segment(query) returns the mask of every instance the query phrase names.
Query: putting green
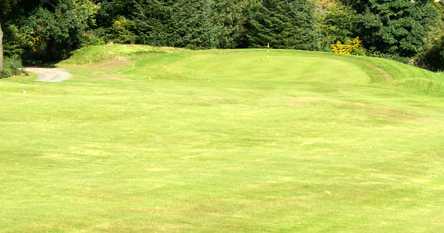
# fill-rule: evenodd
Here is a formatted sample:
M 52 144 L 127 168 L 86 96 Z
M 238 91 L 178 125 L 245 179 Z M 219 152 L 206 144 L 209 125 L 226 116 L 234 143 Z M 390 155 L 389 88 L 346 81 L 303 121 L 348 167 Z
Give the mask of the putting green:
M 234 232 L 369 233 L 429 233 L 444 232 L 444 96 L 443 76 L 389 60 L 363 57 L 339 57 L 324 53 L 283 50 L 215 50 L 199 51 L 141 46 L 108 45 L 84 48 L 59 65 L 72 73 L 71 79 L 61 83 L 35 83 L 35 77 L 17 77 L 0 80 L 0 232 L 89 232 L 157 232 L 230 233 Z

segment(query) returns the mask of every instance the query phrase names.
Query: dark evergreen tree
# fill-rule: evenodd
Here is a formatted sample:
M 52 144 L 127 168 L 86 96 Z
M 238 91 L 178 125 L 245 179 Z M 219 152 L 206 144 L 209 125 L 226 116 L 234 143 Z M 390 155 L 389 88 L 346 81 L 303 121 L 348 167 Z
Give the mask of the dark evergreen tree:
M 121 37 L 128 37 L 129 32 L 135 36 L 134 42 L 162 46 L 168 46 L 198 48 L 212 48 L 219 47 L 219 39 L 224 27 L 215 20 L 212 0 L 137 0 L 123 1 L 117 0 L 106 3 L 99 14 L 99 21 L 104 23 L 115 30 L 111 30 L 111 36 L 119 42 L 125 42 Z
M 133 24 L 130 30 L 132 30 L 137 36 L 136 42 L 144 44 L 148 44 L 160 46 L 168 46 L 173 44 L 172 34 L 172 27 L 173 5 L 174 1 L 168 0 L 140 0 L 136 1 L 132 1 L 134 6 L 131 13 L 130 18 Z
M 250 0 L 225 0 L 223 1 L 216 1 L 213 3 L 212 20 L 215 26 L 220 28 L 218 36 L 218 47 L 223 48 L 233 48 L 242 47 L 242 38 L 245 33 L 246 13 Z
M 212 19 L 212 0 L 177 0 L 173 6 L 172 22 L 171 33 L 174 42 L 172 46 L 196 48 L 215 48 L 219 46 L 218 38 L 223 28 L 223 25 L 216 24 Z
M 314 50 L 319 48 L 319 33 L 315 24 L 316 20 L 314 14 L 314 7 L 312 2 L 308 0 L 263 0 L 257 4 L 253 4 L 248 13 L 248 20 L 246 26 L 246 42 L 249 47 L 264 47 L 269 45 L 273 48 L 292 48 L 299 49 Z
M 422 51 L 426 42 L 426 38 L 433 24 L 439 21 L 437 10 L 434 6 L 432 1 L 424 0 L 409 1 L 407 0 L 394 0 L 390 1 L 384 0 L 344 0 L 344 3 L 353 8 L 359 15 L 359 19 L 355 23 L 354 34 L 363 38 L 364 46 L 368 49 L 382 53 L 391 54 L 408 57 L 414 56 Z

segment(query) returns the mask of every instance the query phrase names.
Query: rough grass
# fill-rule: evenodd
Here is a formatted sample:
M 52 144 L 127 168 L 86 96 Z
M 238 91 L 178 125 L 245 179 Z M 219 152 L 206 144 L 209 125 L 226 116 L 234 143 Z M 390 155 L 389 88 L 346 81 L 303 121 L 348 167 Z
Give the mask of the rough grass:
M 429 233 L 444 232 L 444 106 L 441 75 L 383 59 L 339 57 L 321 53 L 280 50 L 221 50 L 195 51 L 139 46 L 110 45 L 83 49 L 60 65 L 74 73 L 73 79 L 62 83 L 53 84 L 34 82 L 34 77 L 18 77 L 0 80 L 0 204 L 0 232 L 209 232 L 254 232 Z

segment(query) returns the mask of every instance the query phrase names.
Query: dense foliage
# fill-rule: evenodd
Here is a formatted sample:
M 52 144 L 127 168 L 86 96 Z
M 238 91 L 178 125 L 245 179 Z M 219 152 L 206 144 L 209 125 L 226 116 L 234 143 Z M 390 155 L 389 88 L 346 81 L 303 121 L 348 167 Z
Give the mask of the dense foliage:
M 358 15 L 354 29 L 354 34 L 358 35 L 363 39 L 365 46 L 371 50 L 383 53 L 397 55 L 407 57 L 411 57 L 423 51 L 423 50 L 430 27 L 434 23 L 438 22 L 438 13 L 432 1 L 426 0 L 406 1 L 408 0 L 393 0 L 389 1 L 383 0 L 366 1 L 344 0 L 350 7 L 355 10 Z
M 428 46 L 426 46 L 426 50 L 417 57 L 416 61 L 417 65 L 435 71 L 444 71 L 444 4 L 438 4 L 436 5 L 441 14 L 441 20 L 435 26 L 431 32 L 429 37 L 429 41 L 427 42 Z
M 23 51 L 23 55 L 25 59 L 29 60 L 52 61 L 66 58 L 73 49 L 79 48 L 82 42 L 86 40 L 86 33 L 90 26 L 93 22 L 91 17 L 96 13 L 96 5 L 87 0 L 65 0 L 56 5 L 45 7 L 38 7 L 34 12 L 18 21 L 18 26 L 11 27 L 14 31 L 14 40 Z
M 0 0 L 0 78 L 7 75 L 8 74 L 5 74 L 4 58 L 4 54 L 3 49 L 4 49 L 3 44 L 3 39 L 4 35 L 2 26 L 7 20 L 14 8 L 18 3 L 18 0 Z
M 269 45 L 276 48 L 286 48 L 317 49 L 319 42 L 314 15 L 314 4 L 307 0 L 267 0 L 259 1 L 243 0 L 239 1 L 231 0 L 220 1 L 208 0 L 134 0 L 132 1 L 107 1 L 103 3 L 98 15 L 98 20 L 102 25 L 101 31 L 106 33 L 105 38 L 112 41 L 121 42 L 133 42 L 146 44 L 181 47 L 200 48 L 226 48 L 249 47 L 265 47 Z
M 429 49 L 425 52 L 421 56 L 418 61 L 418 65 L 429 69 L 435 71 L 444 71 L 444 37 L 443 37 Z
M 270 46 L 273 48 L 292 48 L 310 50 L 315 50 L 319 48 L 319 35 L 316 27 L 314 13 L 314 6 L 309 0 L 264 0 L 259 4 L 255 4 L 254 7 L 250 8 L 248 14 L 248 19 L 245 26 L 247 31 L 246 36 L 246 43 L 247 47 L 261 47 Z
M 71 51 L 87 44 L 114 43 L 135 43 L 155 45 L 194 48 L 250 48 L 263 47 L 329 51 L 334 44 L 346 43 L 359 36 L 368 54 L 423 59 L 418 63 L 428 67 L 431 61 L 436 62 L 436 51 L 440 49 L 439 40 L 430 39 L 433 32 L 442 21 L 439 6 L 431 1 L 383 0 L 221 0 L 46 0 L 39 1 L 0 0 L 0 20 L 5 36 L 4 40 L 5 52 L 8 57 L 21 57 L 27 63 L 56 61 L 68 57 Z

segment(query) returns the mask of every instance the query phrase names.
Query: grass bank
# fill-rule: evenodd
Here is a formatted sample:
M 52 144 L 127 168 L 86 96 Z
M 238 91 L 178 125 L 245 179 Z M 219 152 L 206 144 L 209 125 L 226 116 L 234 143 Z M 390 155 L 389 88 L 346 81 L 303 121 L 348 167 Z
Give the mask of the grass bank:
M 199 51 L 141 46 L 108 45 L 84 48 L 59 65 L 74 74 L 71 80 L 54 84 L 35 82 L 33 77 L 18 77 L 0 80 L 0 201 L 0 232 L 203 232 L 253 232 L 429 233 L 444 232 L 444 156 L 444 106 L 441 75 L 384 59 L 334 56 L 322 53 L 284 50 L 217 50 Z

